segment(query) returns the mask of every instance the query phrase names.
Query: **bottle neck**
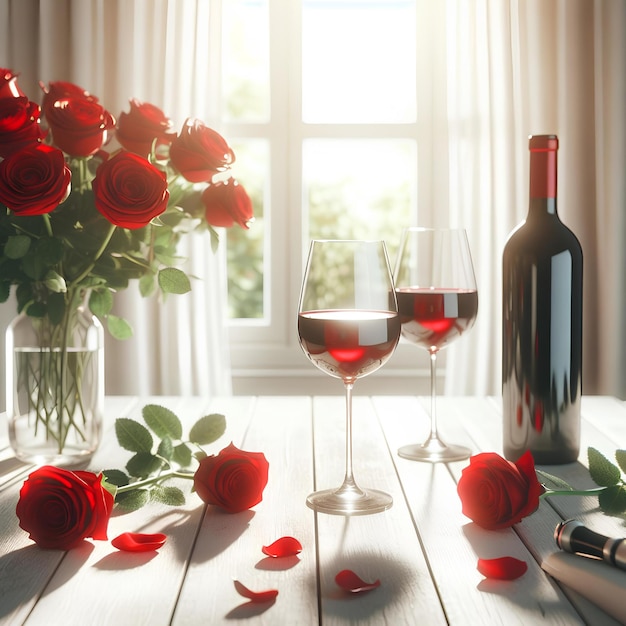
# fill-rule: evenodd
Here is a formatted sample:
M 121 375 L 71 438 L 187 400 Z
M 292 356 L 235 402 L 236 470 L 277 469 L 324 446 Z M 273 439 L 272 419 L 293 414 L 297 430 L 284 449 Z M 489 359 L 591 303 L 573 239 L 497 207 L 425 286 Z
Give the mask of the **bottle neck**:
M 531 198 L 529 200 L 529 210 L 528 212 L 529 216 L 536 216 L 544 214 L 557 215 L 557 203 L 556 198 Z
M 544 147 L 537 149 L 530 148 L 530 178 L 529 201 L 529 213 L 535 214 L 546 213 L 556 215 L 557 209 L 556 201 L 557 193 L 557 150 Z

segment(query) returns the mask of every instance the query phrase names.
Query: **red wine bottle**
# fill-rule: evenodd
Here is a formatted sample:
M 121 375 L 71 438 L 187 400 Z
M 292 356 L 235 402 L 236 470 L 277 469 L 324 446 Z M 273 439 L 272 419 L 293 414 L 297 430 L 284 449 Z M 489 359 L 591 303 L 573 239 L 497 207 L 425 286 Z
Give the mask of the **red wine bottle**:
M 580 407 L 582 388 L 582 288 L 583 254 L 578 238 L 560 221 L 557 212 L 557 161 L 558 139 L 555 135 L 530 136 L 530 187 L 529 208 L 526 220 L 511 233 L 503 251 L 503 338 L 502 371 L 503 417 L 503 450 L 506 458 L 514 462 L 527 450 L 531 451 L 537 464 L 555 464 L 573 462 L 578 458 L 580 446 Z

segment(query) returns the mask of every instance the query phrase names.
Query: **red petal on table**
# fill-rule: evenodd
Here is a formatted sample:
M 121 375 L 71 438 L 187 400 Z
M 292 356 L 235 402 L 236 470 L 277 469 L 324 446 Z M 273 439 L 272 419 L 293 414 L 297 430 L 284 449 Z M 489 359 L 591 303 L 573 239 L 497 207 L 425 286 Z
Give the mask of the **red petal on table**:
M 140 552 L 156 550 L 163 546 L 166 540 L 166 535 L 160 533 L 152 534 L 147 534 L 126 532 L 118 536 L 110 542 L 116 548 L 123 551 Z
M 302 545 L 298 540 L 290 536 L 286 536 L 277 540 L 268 546 L 262 546 L 262 552 L 268 556 L 276 558 L 294 556 L 298 554 L 302 551 Z
M 520 577 L 526 572 L 528 567 L 526 562 L 509 556 L 492 559 L 478 559 L 478 563 L 477 568 L 480 573 L 487 578 L 505 580 L 512 580 Z
M 278 590 L 271 589 L 259 592 L 254 592 L 237 580 L 234 580 L 234 585 L 238 593 L 244 597 L 247 598 L 253 602 L 268 602 L 274 600 L 278 594 Z
M 372 590 L 380 586 L 380 579 L 370 583 L 363 581 L 357 574 L 350 570 L 346 569 L 339 572 L 335 578 L 336 583 L 343 589 L 352 593 L 358 593 Z

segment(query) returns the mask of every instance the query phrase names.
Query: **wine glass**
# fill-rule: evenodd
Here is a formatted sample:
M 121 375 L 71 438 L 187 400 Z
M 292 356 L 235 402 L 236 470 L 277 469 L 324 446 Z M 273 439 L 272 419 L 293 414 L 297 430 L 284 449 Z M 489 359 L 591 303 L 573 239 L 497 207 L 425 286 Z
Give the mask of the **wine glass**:
M 298 332 L 300 344 L 305 354 L 320 370 L 343 381 L 346 395 L 346 461 L 344 482 L 340 487 L 314 492 L 307 497 L 307 505 L 315 511 L 343 515 L 360 515 L 380 512 L 392 506 L 392 497 L 384 492 L 372 489 L 361 489 L 355 482 L 352 463 L 352 392 L 355 381 L 379 369 L 393 353 L 400 337 L 400 325 L 395 294 L 385 245 L 383 241 L 335 240 L 315 240 L 311 242 L 302 287 L 298 312 Z
M 430 356 L 430 383 L 431 387 L 430 434 L 424 443 L 404 446 L 398 450 L 399 456 L 412 460 L 434 462 L 463 460 L 471 456 L 470 448 L 458 445 L 446 444 L 438 434 L 436 411 L 436 363 L 438 352 L 473 326 L 478 311 L 478 295 L 469 246 L 465 229 L 429 229 L 412 227 L 404 229 L 394 272 L 394 281 L 397 295 L 402 337 L 409 342 L 426 349 Z

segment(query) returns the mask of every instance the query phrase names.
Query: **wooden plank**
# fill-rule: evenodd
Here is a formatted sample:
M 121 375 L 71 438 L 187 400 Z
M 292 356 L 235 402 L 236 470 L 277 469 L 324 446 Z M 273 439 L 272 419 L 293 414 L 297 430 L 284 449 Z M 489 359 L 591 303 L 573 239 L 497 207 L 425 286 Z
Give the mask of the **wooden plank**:
M 537 621 L 548 624 L 574 624 L 583 622 L 557 587 L 550 582 L 514 530 L 487 531 L 474 524 L 462 515 L 454 477 L 467 462 L 452 463 L 448 465 L 423 463 L 406 460 L 394 455 L 394 462 L 420 536 L 450 624 L 464 624 L 478 622 L 510 624 L 528 624 Z M 406 428 L 404 415 L 408 411 L 418 412 L 420 405 L 418 398 L 378 397 L 374 399 L 390 449 L 394 450 L 406 442 Z M 528 562 L 529 569 L 522 578 L 510 582 L 485 580 L 476 570 L 477 558 L 494 558 L 505 555 L 512 556 Z M 441 398 L 439 405 L 440 415 L 453 417 L 457 409 L 464 416 L 457 420 L 457 425 L 476 422 L 471 408 L 463 403 L 455 405 Z M 461 434 L 451 430 L 455 442 L 463 443 Z M 483 411 L 487 408 L 476 404 L 474 410 Z
M 308 397 L 258 397 L 255 407 L 254 417 L 243 441 L 243 449 L 263 452 L 270 463 L 269 479 L 262 502 L 251 511 L 233 515 L 224 514 L 209 508 L 203 520 L 173 620 L 174 624 L 250 623 L 251 616 L 257 624 L 317 624 L 316 557 L 313 517 L 307 514 L 305 496 L 313 488 L 311 425 L 311 401 Z M 261 548 L 286 535 L 297 537 L 304 549 L 297 558 L 273 559 L 263 555 Z M 278 589 L 279 594 L 274 604 L 252 604 L 236 593 L 232 579 L 237 579 L 253 590 Z
M 322 624 L 329 625 L 352 623 L 367 624 L 401 624 L 405 623 L 444 624 L 445 617 L 407 507 L 371 401 L 367 398 L 356 396 L 354 400 L 354 472 L 356 481 L 361 487 L 380 489 L 391 494 L 394 499 L 392 508 L 379 514 L 351 517 L 317 514 Z M 317 489 L 339 486 L 343 478 L 345 466 L 345 411 L 343 398 L 339 397 L 315 398 L 314 408 L 315 430 L 315 476 Z M 341 592 L 333 579 L 342 569 L 352 569 L 366 581 L 381 580 L 381 587 L 352 598 Z

